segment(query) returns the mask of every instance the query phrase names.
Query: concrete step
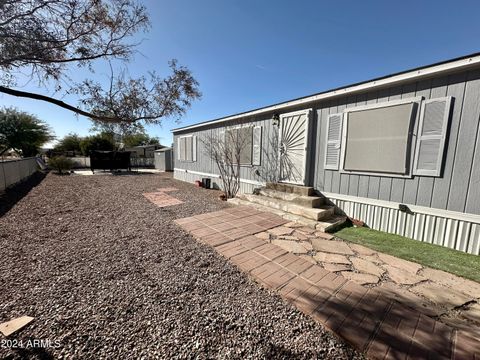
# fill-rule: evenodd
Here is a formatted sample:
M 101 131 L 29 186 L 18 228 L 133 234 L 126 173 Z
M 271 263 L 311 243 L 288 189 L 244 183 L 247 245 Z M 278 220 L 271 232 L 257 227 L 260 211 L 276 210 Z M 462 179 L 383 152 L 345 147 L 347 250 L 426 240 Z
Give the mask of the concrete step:
M 272 198 L 260 195 L 246 194 L 241 194 L 236 196 L 242 199 L 269 207 L 287 212 L 307 218 L 318 221 L 328 218 L 334 214 L 334 206 L 323 206 L 319 208 L 310 208 L 295 204 L 288 201 Z
M 228 203 L 234 204 L 235 205 L 239 205 L 250 206 L 260 211 L 272 213 L 281 217 L 287 220 L 296 222 L 310 228 L 315 229 L 319 222 L 311 219 L 304 218 L 304 217 L 285 212 L 281 210 L 276 209 L 259 204 L 250 202 L 251 201 L 245 200 L 237 197 L 232 199 L 228 199 Z
M 342 228 L 347 220 L 347 217 L 342 215 L 334 215 L 329 218 L 317 223 L 316 228 L 317 229 L 326 233 L 329 233 L 334 232 Z
M 288 193 L 270 189 L 265 188 L 261 188 L 259 192 L 261 195 L 272 198 L 286 201 L 291 202 L 297 204 L 301 206 L 312 208 L 317 208 L 323 205 L 325 198 L 316 196 L 304 196 L 293 193 Z
M 317 221 L 276 209 L 238 198 L 228 199 L 228 203 L 236 205 L 250 206 L 260 211 L 273 213 L 287 220 L 291 221 L 296 222 L 304 226 L 324 232 L 330 232 L 334 231 L 339 228 L 344 224 L 346 220 L 346 216 L 335 215 L 329 218 L 322 221 Z
M 315 192 L 313 187 L 302 186 L 290 184 L 282 183 L 267 183 L 266 186 L 267 189 L 274 190 L 287 193 L 292 193 L 304 196 L 311 196 L 315 195 Z

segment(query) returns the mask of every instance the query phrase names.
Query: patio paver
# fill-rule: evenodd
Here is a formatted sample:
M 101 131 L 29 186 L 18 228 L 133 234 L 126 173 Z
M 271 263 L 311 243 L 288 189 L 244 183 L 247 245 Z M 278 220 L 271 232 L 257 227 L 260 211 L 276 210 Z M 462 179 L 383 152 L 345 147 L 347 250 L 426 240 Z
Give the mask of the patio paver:
M 467 310 L 462 314 L 464 318 L 471 319 L 469 320 L 480 322 L 480 304 L 478 303 L 477 303 L 469 306 L 468 310 Z
M 337 254 L 325 253 L 321 252 L 317 252 L 314 256 L 314 257 L 317 261 L 335 264 L 351 264 L 351 262 L 345 255 Z
M 312 241 L 313 249 L 324 252 L 341 254 L 346 255 L 354 255 L 353 251 L 344 243 L 340 243 L 336 241 L 330 240 L 326 240 L 322 238 L 313 238 Z
M 440 270 L 426 268 L 421 271 L 421 275 L 429 278 L 443 285 L 453 287 L 457 290 L 469 295 L 470 296 L 480 298 L 480 283 L 475 282 L 467 279 L 460 278 L 454 275 Z
M 333 272 L 348 271 L 350 270 L 350 266 L 349 266 L 345 264 L 340 264 L 324 263 L 323 266 L 326 270 Z
M 398 284 L 413 285 L 426 280 L 426 278 L 424 277 L 413 274 L 410 272 L 401 268 L 396 267 L 389 265 L 384 265 L 384 269 L 385 268 L 391 280 Z
M 174 197 L 167 194 L 167 192 L 178 191 L 178 189 L 173 187 L 166 187 L 164 188 L 159 188 L 157 192 L 146 193 L 142 194 L 151 202 L 159 207 L 164 207 L 182 204 L 184 201 L 179 200 Z
M 277 216 L 261 212 L 249 207 L 242 206 L 175 221 L 200 241 L 212 246 L 221 254 L 267 288 L 277 290 L 280 295 L 306 314 L 310 315 L 373 359 L 422 358 L 449 359 L 474 359 L 480 357 L 480 344 L 470 333 L 448 325 L 410 306 L 416 295 L 409 292 L 403 297 L 393 296 L 395 289 L 367 288 L 344 277 L 373 277 L 365 280 L 373 282 L 390 269 L 398 281 L 403 276 L 410 280 L 410 276 L 420 276 L 420 265 L 391 257 L 380 257 L 383 262 L 402 271 L 393 270 L 389 267 L 382 268 L 366 259 L 361 263 L 378 276 L 366 273 L 342 272 L 343 276 L 329 271 L 305 259 L 307 255 L 297 256 L 270 242 L 270 237 L 256 236 L 270 229 L 269 233 L 278 236 L 293 234 L 285 229 L 286 221 Z M 332 240 L 318 239 L 312 243 L 313 248 L 327 253 L 340 254 L 352 261 L 355 253 L 346 243 Z M 416 285 L 417 292 L 438 290 L 427 284 Z M 456 304 L 465 301 L 466 295 L 457 295 L 456 299 L 447 298 Z M 376 252 L 352 248 L 366 256 L 376 256 Z M 472 314 L 476 314 L 477 309 L 472 307 Z M 221 224 L 230 224 L 229 229 Z
M 417 274 L 418 272 L 422 267 L 421 265 L 406 260 L 400 259 L 390 255 L 381 253 L 376 253 L 376 254 L 380 260 L 389 265 L 403 269 L 412 273 L 413 274 Z
M 297 254 L 305 254 L 312 250 L 312 245 L 308 242 L 303 242 L 289 241 L 281 239 L 279 240 L 274 240 L 273 239 L 272 244 L 276 245 L 286 250 L 287 251 Z
M 346 277 L 346 278 L 355 282 L 362 285 L 369 284 L 375 284 L 379 282 L 380 280 L 378 276 L 372 274 L 358 273 L 347 271 L 341 270 L 342 272 L 342 276 Z M 338 271 L 336 270 L 331 270 L 334 271 Z M 347 270 L 349 269 L 344 269 Z
M 382 276 L 385 271 L 381 268 L 370 261 L 359 258 L 354 258 L 351 260 L 355 268 L 362 272 L 369 274 L 374 275 L 378 277 Z
M 443 286 L 434 284 L 419 284 L 410 290 L 419 295 L 423 296 L 432 300 L 437 304 L 442 305 L 447 305 L 451 307 L 457 307 L 469 302 L 470 298 L 466 295 L 459 292 L 453 289 L 448 289 Z

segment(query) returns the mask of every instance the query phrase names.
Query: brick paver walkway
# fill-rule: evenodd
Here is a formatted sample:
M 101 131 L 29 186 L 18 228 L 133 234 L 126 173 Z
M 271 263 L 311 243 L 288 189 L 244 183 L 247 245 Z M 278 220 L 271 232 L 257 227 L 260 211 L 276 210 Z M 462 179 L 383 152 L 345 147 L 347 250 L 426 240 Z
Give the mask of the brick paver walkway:
M 405 260 L 356 244 L 344 241 L 329 234 L 324 233 L 295 222 L 291 222 L 255 235 L 255 236 L 297 255 L 329 271 L 333 272 L 368 288 L 374 287 L 385 296 L 396 300 L 410 307 L 457 329 L 466 331 L 472 337 L 480 339 L 480 283 L 475 282 L 440 270 L 430 268 L 417 263 Z
M 374 288 L 366 288 L 340 275 L 335 274 L 281 248 L 252 235 L 287 223 L 281 218 L 272 214 L 260 212 L 249 207 L 238 207 L 177 220 L 175 222 L 192 234 L 197 240 L 212 246 L 221 254 L 245 272 L 268 288 L 273 289 L 303 312 L 309 315 L 374 359 L 480 359 L 480 342 L 466 332 L 457 330 L 417 311 L 395 300 L 390 299 Z
M 176 191 L 179 189 L 171 187 L 167 187 L 165 188 L 159 188 L 157 192 L 147 193 L 143 193 L 144 196 L 151 202 L 159 207 L 164 207 L 176 205 L 181 204 L 184 202 L 182 201 L 177 199 L 172 196 L 168 195 L 167 192 Z

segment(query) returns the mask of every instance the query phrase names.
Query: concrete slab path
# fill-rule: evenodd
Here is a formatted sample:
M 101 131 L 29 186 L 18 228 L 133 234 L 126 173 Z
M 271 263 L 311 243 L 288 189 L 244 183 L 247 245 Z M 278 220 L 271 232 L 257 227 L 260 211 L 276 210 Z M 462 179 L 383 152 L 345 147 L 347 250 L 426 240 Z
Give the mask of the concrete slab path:
M 396 291 L 392 286 L 366 287 L 339 274 L 329 271 L 307 258 L 305 254 L 296 255 L 279 246 L 269 242 L 264 235 L 254 236 L 267 230 L 282 227 L 268 233 L 287 236 L 286 221 L 276 215 L 259 211 L 247 206 L 241 206 L 220 211 L 177 220 L 177 224 L 191 234 L 199 241 L 214 247 L 218 252 L 268 289 L 276 290 L 281 296 L 302 311 L 315 319 L 373 359 L 480 359 L 480 343 L 475 335 L 467 330 L 460 330 L 411 307 L 402 298 L 387 296 L 389 291 Z M 331 252 L 345 256 L 355 254 L 348 249 L 341 246 L 332 248 L 332 244 L 319 242 L 319 250 L 336 250 Z M 366 256 L 372 256 L 373 252 L 365 248 L 355 250 Z M 378 269 L 368 264 L 367 268 L 370 273 L 377 273 Z M 410 281 L 409 275 L 403 272 L 395 274 L 400 278 L 405 277 Z M 392 256 L 385 259 L 390 263 L 397 261 Z M 415 265 L 409 265 L 405 271 L 414 270 Z M 332 239 L 327 235 L 318 235 L 325 238 Z M 343 263 L 346 258 L 341 257 Z

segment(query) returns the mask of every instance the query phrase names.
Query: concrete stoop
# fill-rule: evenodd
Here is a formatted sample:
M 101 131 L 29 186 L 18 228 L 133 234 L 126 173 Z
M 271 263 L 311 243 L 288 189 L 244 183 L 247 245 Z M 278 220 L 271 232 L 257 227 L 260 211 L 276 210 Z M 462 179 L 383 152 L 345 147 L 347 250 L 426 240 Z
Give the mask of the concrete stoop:
M 267 183 L 266 187 L 261 188 L 256 194 L 240 194 L 234 199 L 227 200 L 231 203 L 239 205 L 249 205 L 261 211 L 267 211 L 278 215 L 287 220 L 301 223 L 303 225 L 326 232 L 330 232 L 343 225 L 346 220 L 345 216 L 335 215 L 335 206 L 325 205 L 325 197 L 316 196 L 313 188 L 309 187 L 286 184 Z

